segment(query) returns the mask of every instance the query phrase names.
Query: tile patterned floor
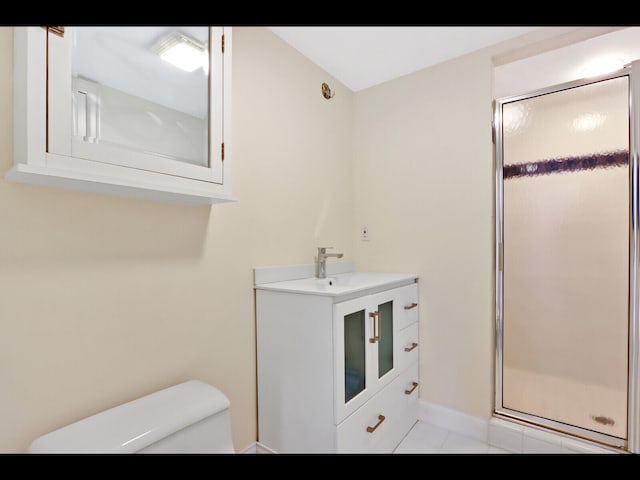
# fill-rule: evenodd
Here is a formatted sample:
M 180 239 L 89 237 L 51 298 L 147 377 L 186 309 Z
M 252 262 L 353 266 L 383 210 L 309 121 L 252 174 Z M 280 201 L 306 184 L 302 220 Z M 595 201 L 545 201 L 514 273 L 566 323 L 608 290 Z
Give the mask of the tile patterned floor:
M 511 452 L 491 446 L 485 442 L 454 432 L 450 431 L 438 426 L 419 421 L 407 435 L 393 453 L 400 454 L 496 454 L 507 454 Z
M 393 453 L 398 454 L 427 454 L 444 455 L 448 454 L 469 455 L 494 454 L 514 454 L 514 452 L 491 445 L 486 442 L 419 420 L 401 442 Z M 560 448 L 557 439 L 545 441 L 547 433 L 536 430 L 526 436 L 530 443 L 525 446 L 525 454 L 601 454 L 622 453 L 604 449 L 571 439 L 563 441 L 564 447 Z M 262 446 L 256 445 L 246 449 L 242 453 L 275 453 Z M 509 434 L 514 432 L 506 431 L 506 437 L 498 437 L 494 435 L 492 443 L 508 440 Z M 504 431 L 500 430 L 504 435 Z
M 480 440 L 422 421 L 418 421 L 394 451 L 395 454 L 512 454 L 515 452 L 496 447 Z M 550 434 L 525 427 L 528 433 L 524 437 L 523 443 L 524 453 L 533 454 L 602 454 L 621 453 L 570 439 L 564 439 L 562 448 L 558 439 L 549 440 L 546 436 Z M 497 440 L 501 439 L 494 436 Z

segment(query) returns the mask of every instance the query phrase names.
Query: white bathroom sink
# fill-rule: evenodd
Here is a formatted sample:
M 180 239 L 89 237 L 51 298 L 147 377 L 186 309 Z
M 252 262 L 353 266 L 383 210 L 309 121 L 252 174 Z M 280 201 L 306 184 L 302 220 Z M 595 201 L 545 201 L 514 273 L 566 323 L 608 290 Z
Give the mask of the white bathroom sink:
M 319 288 L 323 287 L 327 288 L 334 287 L 357 287 L 384 283 L 390 280 L 392 274 L 371 273 L 359 272 L 350 272 L 352 273 L 339 274 L 323 279 L 313 278 L 311 283 L 315 283 Z
M 410 274 L 382 273 L 368 272 L 351 272 L 333 275 L 323 279 L 314 277 L 283 281 L 256 285 L 257 289 L 274 290 L 295 293 L 301 293 L 319 295 L 338 296 L 370 289 L 375 289 L 378 287 L 387 287 L 396 285 L 400 286 L 414 281 L 418 275 Z

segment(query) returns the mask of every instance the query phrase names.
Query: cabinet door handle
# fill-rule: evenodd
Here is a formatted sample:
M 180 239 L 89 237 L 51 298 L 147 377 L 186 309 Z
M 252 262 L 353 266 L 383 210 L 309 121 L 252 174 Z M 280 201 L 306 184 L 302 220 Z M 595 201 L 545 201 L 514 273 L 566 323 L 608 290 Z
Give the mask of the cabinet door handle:
M 418 343 L 413 342 L 410 347 L 405 347 L 404 350 L 406 352 L 410 352 L 418 346 Z
M 403 392 L 407 395 L 409 395 L 418 387 L 418 383 L 416 382 L 412 382 L 412 388 L 408 389 L 407 389 Z
M 378 422 L 373 427 L 369 426 L 368 425 L 366 431 L 369 433 L 373 433 L 383 422 L 385 420 L 385 416 L 381 415 L 379 415 L 378 418 Z
M 416 303 L 412 303 L 409 305 L 405 305 L 404 308 L 405 310 L 409 310 L 417 307 L 419 305 Z
M 375 343 L 380 340 L 379 331 L 379 311 L 374 311 L 376 312 L 370 312 L 369 315 L 373 320 L 373 337 L 369 339 L 370 343 Z

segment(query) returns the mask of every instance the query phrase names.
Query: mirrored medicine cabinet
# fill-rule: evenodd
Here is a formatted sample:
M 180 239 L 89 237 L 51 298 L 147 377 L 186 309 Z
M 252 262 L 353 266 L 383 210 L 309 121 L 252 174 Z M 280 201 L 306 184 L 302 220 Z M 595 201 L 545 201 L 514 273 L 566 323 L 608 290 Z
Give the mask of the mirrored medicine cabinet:
M 232 201 L 231 184 L 231 28 L 202 26 L 145 26 L 141 27 L 80 26 L 76 27 L 15 27 L 14 32 L 14 118 L 15 128 L 14 166 L 5 176 L 12 181 L 197 205 Z

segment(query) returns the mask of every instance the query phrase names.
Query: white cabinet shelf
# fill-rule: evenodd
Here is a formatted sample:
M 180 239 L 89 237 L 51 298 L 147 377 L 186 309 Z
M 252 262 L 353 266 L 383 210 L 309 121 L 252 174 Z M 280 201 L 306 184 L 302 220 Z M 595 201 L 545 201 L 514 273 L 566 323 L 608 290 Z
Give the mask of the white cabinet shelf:
M 282 281 L 283 289 L 279 290 L 276 283 L 256 286 L 259 442 L 279 453 L 391 453 L 418 418 L 418 290 L 417 277 L 407 276 L 403 284 L 380 290 L 373 288 L 363 291 L 355 298 L 348 291 L 341 295 L 294 292 L 290 284 Z

